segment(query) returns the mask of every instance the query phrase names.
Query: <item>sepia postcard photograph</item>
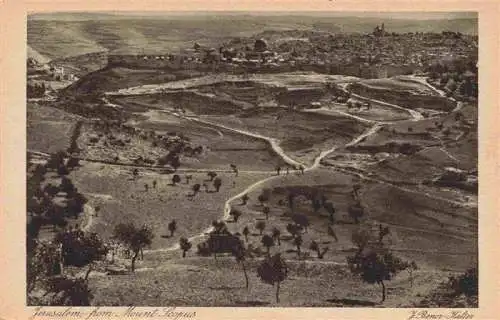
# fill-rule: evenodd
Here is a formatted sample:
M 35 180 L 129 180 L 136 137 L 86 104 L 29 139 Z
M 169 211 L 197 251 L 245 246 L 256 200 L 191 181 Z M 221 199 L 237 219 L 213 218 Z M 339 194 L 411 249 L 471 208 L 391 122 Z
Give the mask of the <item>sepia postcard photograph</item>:
M 430 319 L 440 314 L 451 319 L 471 319 L 483 299 L 479 282 L 479 109 L 487 107 L 480 103 L 479 56 L 481 40 L 478 11 L 258 11 L 189 11 L 147 10 L 126 10 L 30 11 L 25 15 L 25 53 L 23 57 L 25 86 L 25 143 L 18 139 L 16 146 L 24 149 L 24 210 L 15 213 L 23 218 L 22 251 L 25 306 L 36 307 L 33 318 L 84 318 L 68 307 L 126 307 L 122 317 L 195 318 L 191 307 L 294 308 L 336 309 L 411 308 L 403 318 Z M 419 312 L 420 308 L 434 308 L 434 313 Z M 59 308 L 43 311 L 48 306 Z

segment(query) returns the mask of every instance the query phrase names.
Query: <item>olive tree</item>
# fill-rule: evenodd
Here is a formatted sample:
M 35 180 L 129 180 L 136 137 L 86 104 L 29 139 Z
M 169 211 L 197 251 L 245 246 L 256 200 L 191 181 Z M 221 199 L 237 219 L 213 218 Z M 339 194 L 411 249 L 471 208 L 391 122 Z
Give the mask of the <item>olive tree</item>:
M 279 297 L 280 283 L 286 279 L 288 274 L 288 270 L 285 261 L 281 256 L 279 252 L 277 254 L 267 257 L 260 265 L 257 270 L 257 273 L 261 280 L 265 283 L 272 285 L 276 284 L 276 302 L 279 303 Z
M 192 244 L 187 238 L 183 237 L 181 237 L 179 241 L 179 245 L 182 251 L 182 257 L 185 258 L 186 256 L 186 252 L 190 250 L 192 248 Z
M 121 223 L 116 225 L 113 233 L 114 238 L 130 249 L 133 253 L 133 256 L 131 258 L 131 270 L 135 272 L 135 262 L 138 256 L 140 251 L 145 247 L 151 245 L 154 235 L 151 228 L 145 225 L 139 228 L 132 223 Z

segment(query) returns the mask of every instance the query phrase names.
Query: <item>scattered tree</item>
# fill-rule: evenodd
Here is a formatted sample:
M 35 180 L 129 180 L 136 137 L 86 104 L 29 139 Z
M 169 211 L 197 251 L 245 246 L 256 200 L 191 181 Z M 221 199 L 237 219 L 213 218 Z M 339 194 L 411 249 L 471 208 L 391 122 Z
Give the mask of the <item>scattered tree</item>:
M 258 196 L 258 200 L 260 203 L 262 207 L 266 201 L 267 202 L 269 200 L 269 196 L 267 194 L 263 193 Z
M 201 185 L 199 184 L 194 184 L 192 187 L 193 192 L 193 196 L 197 196 L 195 195 L 200 191 Z
M 379 243 L 381 243 L 384 237 L 390 233 L 389 227 L 387 226 L 383 227 L 382 224 L 379 224 L 379 230 L 378 239 Z
M 157 181 L 155 180 L 153 180 L 152 184 L 154 189 L 158 188 L 157 187 Z
M 336 211 L 332 203 L 330 202 L 324 202 L 323 206 L 328 213 L 329 215 L 329 221 L 331 224 L 335 224 L 335 217 L 334 215 Z
M 311 200 L 311 202 L 312 208 L 314 212 L 315 213 L 317 214 L 321 208 L 321 200 L 315 197 Z
M 302 214 L 293 214 L 292 217 L 293 222 L 298 225 L 305 230 L 306 233 L 307 231 L 307 227 L 310 225 L 309 220 L 306 215 Z
M 326 247 L 322 250 L 320 249 L 319 244 L 315 241 L 313 240 L 310 245 L 309 249 L 316 252 L 319 259 L 323 259 L 324 255 L 328 250 L 330 248 Z
M 278 252 L 274 256 L 266 258 L 257 269 L 257 273 L 260 278 L 263 282 L 274 286 L 276 282 L 276 302 L 279 303 L 279 297 L 280 283 L 287 278 L 288 272 L 286 264 L 284 260 Z
M 406 263 L 405 268 L 408 272 L 410 277 L 410 287 L 413 287 L 413 272 L 419 269 L 415 261 L 411 261 Z
M 266 234 L 262 237 L 261 242 L 265 247 L 266 247 L 268 256 L 270 253 L 270 247 L 273 246 L 274 246 L 274 241 L 273 237 L 270 236 Z
M 360 252 L 359 251 L 353 256 L 348 256 L 347 259 L 351 272 L 354 274 L 360 275 L 362 280 L 368 283 L 381 285 L 382 291 L 382 302 L 384 302 L 386 297 L 386 290 L 384 281 L 391 280 L 393 276 L 406 267 L 404 263 L 390 251 L 385 248 L 366 248 Z
M 249 199 L 249 198 L 248 194 L 244 194 L 241 198 L 242 202 L 242 205 L 246 205 Z
M 276 171 L 278 176 L 279 176 L 281 171 L 281 168 L 278 164 L 275 168 Z
M 220 188 L 222 184 L 222 182 L 221 178 L 218 177 L 214 179 L 213 184 L 213 185 L 216 190 L 216 192 L 219 192 Z
M 297 236 L 301 231 L 301 227 L 293 223 L 289 223 L 288 225 L 287 223 L 286 229 L 293 237 Z
M 175 187 L 176 183 L 182 182 L 181 181 L 181 179 L 179 175 L 175 174 L 174 176 L 173 174 L 172 181 L 172 185 L 174 185 Z
M 353 219 L 355 224 L 359 224 L 359 220 L 364 214 L 364 209 L 361 205 L 359 201 L 349 206 L 348 211 L 349 216 Z
M 263 213 L 265 214 L 266 220 L 268 220 L 270 211 L 270 208 L 268 206 L 264 206 L 263 209 Z
M 281 231 L 277 228 L 275 226 L 272 230 L 272 236 L 275 241 L 277 241 L 279 246 L 281 245 L 280 239 Z
M 248 236 L 250 232 L 248 226 L 245 226 L 242 232 L 245 238 L 245 241 L 248 242 Z
M 181 237 L 179 241 L 179 245 L 182 251 L 182 257 L 185 258 L 186 256 L 186 252 L 190 250 L 192 246 L 192 244 L 187 238 L 183 237 Z
M 177 225 L 176 220 L 172 220 L 168 225 L 168 229 L 170 232 L 170 237 L 173 237 L 175 232 L 177 229 Z
M 381 285 L 382 289 L 382 302 L 384 302 L 386 297 L 386 290 L 384 281 L 391 280 L 394 275 L 405 269 L 410 265 L 394 255 L 390 250 L 383 245 L 368 227 L 359 227 L 352 235 L 352 241 L 358 249 L 353 256 L 348 256 L 347 261 L 351 271 L 354 274 L 360 275 L 362 280 L 368 283 Z
M 192 179 L 192 175 L 185 175 L 186 184 L 189 184 L 191 179 Z
M 231 209 L 229 215 L 233 217 L 233 221 L 236 223 L 241 215 L 242 215 L 242 212 L 240 210 L 236 209 Z
M 121 242 L 129 249 L 134 253 L 131 259 L 131 269 L 133 273 L 135 270 L 135 262 L 142 248 L 151 245 L 154 235 L 151 228 L 145 225 L 138 229 L 133 223 L 121 223 L 116 226 L 113 234 L 114 238 Z
M 79 161 L 79 159 L 74 157 L 70 157 L 67 162 L 66 166 L 71 169 L 75 168 L 76 167 L 80 166 Z
M 261 236 L 266 226 L 265 222 L 263 221 L 258 221 L 256 224 L 256 229 L 258 229 L 260 234 Z
M 294 206 L 295 193 L 291 191 L 288 194 L 288 205 L 291 211 L 293 212 Z
M 210 192 L 209 191 L 209 188 L 207 183 L 203 183 L 202 185 L 204 188 L 206 193 Z
M 210 179 L 210 181 L 213 181 L 214 179 L 217 175 L 217 173 L 213 171 L 211 171 L 207 173 L 207 175 Z
M 303 240 L 301 236 L 299 235 L 298 235 L 294 238 L 293 243 L 297 249 L 297 254 L 300 259 L 301 247 L 302 243 L 303 245 Z
M 235 174 L 235 176 L 238 176 L 238 170 L 236 165 L 232 164 L 230 164 L 231 171 L 232 170 Z
M 181 165 L 180 160 L 178 156 L 177 156 L 173 158 L 170 163 L 171 165 L 174 169 L 175 170 L 177 170 L 180 166 Z
M 246 256 L 250 254 L 249 253 L 245 248 L 244 244 L 239 239 L 234 241 L 231 252 L 234 257 L 235 257 L 236 261 L 242 265 L 245 281 L 245 286 L 248 290 L 249 285 L 249 281 L 247 272 L 245 264 Z
M 338 238 L 332 226 L 333 225 L 328 225 L 328 227 L 327 231 L 328 235 L 333 237 L 334 238 L 336 242 L 338 242 Z

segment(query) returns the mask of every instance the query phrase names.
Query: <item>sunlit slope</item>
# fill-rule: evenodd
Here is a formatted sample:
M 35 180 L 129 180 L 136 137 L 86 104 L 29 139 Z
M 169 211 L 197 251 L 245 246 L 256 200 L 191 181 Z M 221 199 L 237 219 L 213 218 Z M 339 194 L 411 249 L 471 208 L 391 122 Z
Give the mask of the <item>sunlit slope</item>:
M 307 30 L 335 32 L 371 32 L 376 25 L 384 22 L 387 32 L 430 32 L 453 31 L 472 34 L 477 34 L 477 19 L 427 20 L 406 20 L 342 17 L 280 16 L 222 15 L 162 17 L 110 16 L 105 17 L 88 15 L 83 19 L 78 15 L 69 15 L 62 19 L 55 17 L 30 17 L 28 21 L 28 44 L 34 49 L 50 58 L 71 56 L 108 50 L 114 53 L 139 53 L 145 51 L 152 53 L 169 51 L 192 46 L 194 41 L 210 46 L 220 45 L 222 41 L 229 37 L 250 36 L 260 34 L 265 37 L 269 35 L 268 31 L 280 32 L 286 30 Z

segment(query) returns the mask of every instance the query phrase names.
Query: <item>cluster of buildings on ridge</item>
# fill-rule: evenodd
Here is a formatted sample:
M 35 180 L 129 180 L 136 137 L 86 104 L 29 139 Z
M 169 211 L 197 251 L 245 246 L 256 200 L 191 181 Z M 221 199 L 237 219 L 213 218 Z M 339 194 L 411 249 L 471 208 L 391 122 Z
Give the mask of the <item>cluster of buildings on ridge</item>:
M 161 54 L 117 55 L 108 55 L 108 64 L 125 65 L 140 67 L 165 67 L 190 69 L 211 68 L 215 70 L 228 71 L 246 68 L 282 71 L 309 69 L 320 72 L 345 74 L 369 78 L 382 78 L 400 74 L 406 74 L 423 72 L 427 66 L 438 61 L 447 61 L 477 57 L 477 37 L 453 32 L 431 33 L 411 33 L 399 34 L 387 32 L 384 25 L 375 27 L 371 34 L 334 34 L 318 33 L 318 36 L 308 38 L 290 39 L 285 42 L 271 43 L 261 38 L 234 39 L 217 48 L 203 46 L 196 42 L 192 48 L 182 50 L 178 53 Z

